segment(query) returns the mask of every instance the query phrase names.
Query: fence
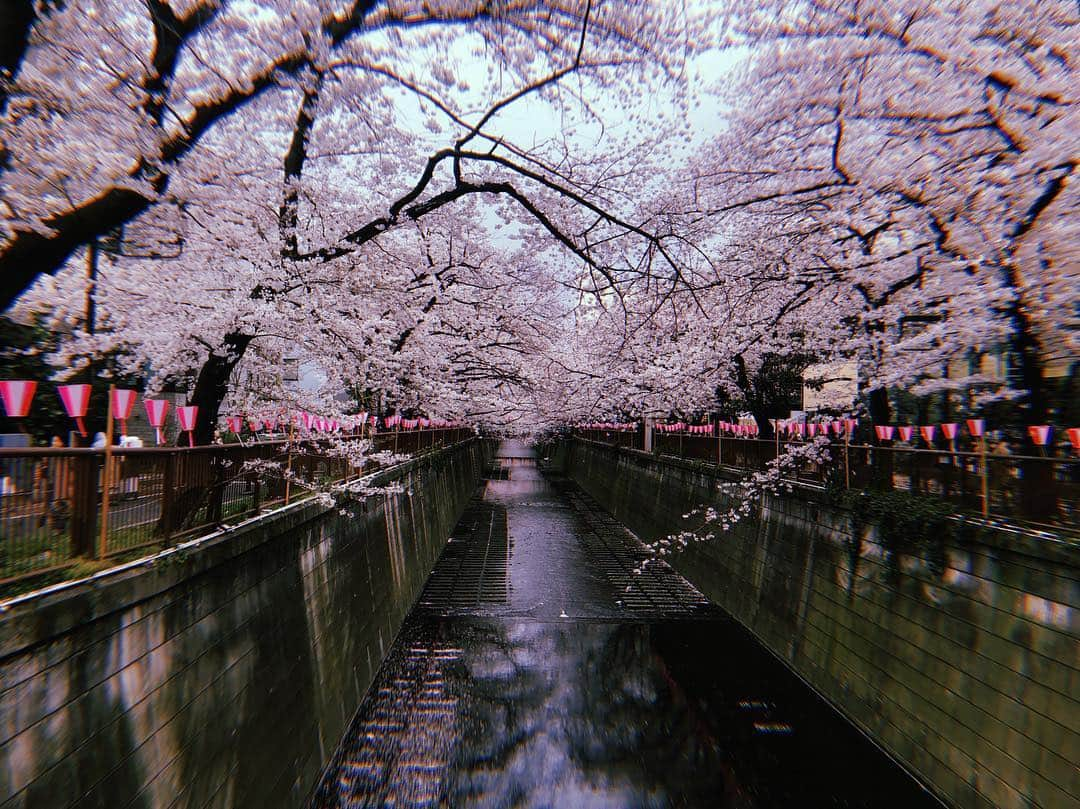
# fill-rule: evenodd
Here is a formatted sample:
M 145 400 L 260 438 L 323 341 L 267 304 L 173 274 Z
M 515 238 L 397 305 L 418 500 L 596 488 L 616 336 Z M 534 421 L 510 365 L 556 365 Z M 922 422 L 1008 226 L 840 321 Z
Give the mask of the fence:
M 0 586 L 68 567 L 80 558 L 103 559 L 152 547 L 161 547 L 235 519 L 254 515 L 264 508 L 306 496 L 314 487 L 372 472 L 379 464 L 371 458 L 360 468 L 338 454 L 329 453 L 327 440 L 292 442 L 273 440 L 259 443 L 202 446 L 191 448 L 112 448 L 107 470 L 104 449 L 38 448 L 0 448 Z M 379 433 L 371 437 L 367 455 L 384 451 L 411 455 L 456 443 L 472 435 L 472 430 L 458 428 Z
M 826 463 L 802 462 L 784 476 L 803 482 L 857 488 L 883 487 L 908 490 L 947 500 L 960 510 L 1032 525 L 1080 532 L 1080 457 L 1014 455 L 1001 452 L 970 452 L 849 444 L 833 439 L 830 448 L 831 460 Z M 653 452 L 705 462 L 741 471 L 763 470 L 790 446 L 807 442 L 695 435 L 682 433 L 653 433 Z M 577 430 L 576 434 L 585 439 L 636 449 L 643 449 L 642 431 L 615 432 Z

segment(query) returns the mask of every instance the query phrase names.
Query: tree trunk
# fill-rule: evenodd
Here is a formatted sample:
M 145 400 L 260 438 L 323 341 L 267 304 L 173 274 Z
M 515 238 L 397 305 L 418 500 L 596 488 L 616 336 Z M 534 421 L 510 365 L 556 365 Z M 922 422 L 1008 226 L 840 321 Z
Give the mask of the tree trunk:
M 1010 316 L 1013 328 L 1009 346 L 1017 358 L 1021 385 L 1024 391 L 1024 411 L 1028 425 L 1041 425 L 1046 423 L 1049 409 L 1049 400 L 1040 345 L 1033 326 L 1022 304 L 1020 297 L 1011 305 Z M 1054 483 L 1053 464 L 1041 460 L 1021 461 L 1021 508 L 1024 516 L 1040 521 L 1050 519 L 1057 513 L 1057 492 Z M 1022 439 L 1023 455 L 1040 456 L 1043 452 L 1026 434 Z
M 223 347 L 209 355 L 199 372 L 194 390 L 188 402 L 198 408 L 194 437 L 197 444 L 208 444 L 212 442 L 215 428 L 218 422 L 220 407 L 228 391 L 228 385 L 234 368 L 242 358 L 252 339 L 249 335 L 231 333 L 224 338 Z
M 881 490 L 889 490 L 893 488 L 894 466 L 894 454 L 890 451 L 874 452 L 874 463 L 872 473 L 873 488 Z M 891 408 L 887 389 L 879 387 L 870 391 L 868 398 L 868 409 L 872 425 L 884 425 L 889 424 L 891 417 Z
M 881 387 L 871 390 L 868 396 L 868 406 L 871 422 L 875 425 L 884 425 L 889 424 L 891 417 L 891 407 L 887 389 Z

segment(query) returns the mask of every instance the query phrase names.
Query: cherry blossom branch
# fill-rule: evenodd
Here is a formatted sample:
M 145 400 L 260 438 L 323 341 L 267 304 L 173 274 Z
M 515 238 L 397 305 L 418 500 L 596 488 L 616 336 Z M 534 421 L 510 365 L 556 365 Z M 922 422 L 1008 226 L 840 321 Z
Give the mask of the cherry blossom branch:
M 830 462 L 829 439 L 820 437 L 802 444 L 788 444 L 783 453 L 768 463 L 764 470 L 753 472 L 743 479 L 732 482 L 721 481 L 716 486 L 717 495 L 735 504 L 724 510 L 719 510 L 713 505 L 704 505 L 684 515 L 685 521 L 700 516 L 702 524 L 694 530 L 684 530 L 646 544 L 650 555 L 635 567 L 634 574 L 640 574 L 650 565 L 659 563 L 663 558 L 682 551 L 691 545 L 716 540 L 718 531 L 725 533 L 734 529 L 736 525 L 753 514 L 754 508 L 763 504 L 765 497 L 792 491 L 794 483 L 792 475 L 805 463 L 824 464 Z

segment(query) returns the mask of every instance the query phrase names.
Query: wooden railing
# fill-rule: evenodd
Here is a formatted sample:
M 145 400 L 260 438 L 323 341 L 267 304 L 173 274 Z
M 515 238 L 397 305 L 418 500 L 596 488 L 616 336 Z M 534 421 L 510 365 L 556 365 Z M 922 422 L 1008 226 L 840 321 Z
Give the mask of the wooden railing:
M 832 438 L 829 447 L 830 460 L 826 463 L 802 462 L 784 476 L 808 483 L 858 489 L 877 487 L 910 490 L 952 502 L 958 510 L 1030 525 L 1080 532 L 1080 458 L 1073 455 L 1021 455 L 999 452 L 955 451 L 844 443 L 842 439 Z M 750 471 L 763 470 L 790 446 L 797 446 L 806 442 L 656 432 L 653 436 L 653 451 L 659 454 L 700 461 L 735 470 Z M 642 431 L 617 432 L 578 430 L 574 433 L 586 439 L 639 450 L 643 448 Z
M 357 468 L 338 453 L 329 451 L 329 442 L 272 440 L 254 443 L 170 448 L 110 448 L 108 460 L 104 449 L 36 448 L 0 448 L 0 587 L 68 567 L 83 559 L 101 560 L 166 546 L 228 522 L 250 517 L 264 509 L 305 496 L 315 488 L 375 471 L 377 463 L 370 459 Z M 457 443 L 474 434 L 468 429 L 456 428 L 377 433 L 364 439 L 371 442 L 367 455 L 383 451 L 410 456 Z

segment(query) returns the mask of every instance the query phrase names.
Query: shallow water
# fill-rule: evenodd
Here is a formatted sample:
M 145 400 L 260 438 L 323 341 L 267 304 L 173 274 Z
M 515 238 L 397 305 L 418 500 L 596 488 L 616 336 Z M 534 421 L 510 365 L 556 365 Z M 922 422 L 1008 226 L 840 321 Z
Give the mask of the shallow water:
M 427 806 L 530 807 L 738 807 L 807 806 L 865 807 L 937 805 L 932 798 L 672 570 L 631 573 L 642 554 L 641 544 L 567 480 L 541 474 L 526 447 L 507 442 L 500 449 L 497 468 L 470 505 L 312 798 L 312 807 Z

